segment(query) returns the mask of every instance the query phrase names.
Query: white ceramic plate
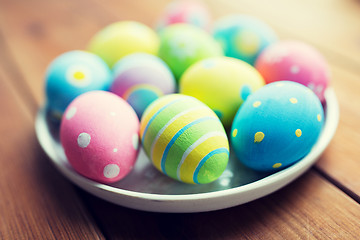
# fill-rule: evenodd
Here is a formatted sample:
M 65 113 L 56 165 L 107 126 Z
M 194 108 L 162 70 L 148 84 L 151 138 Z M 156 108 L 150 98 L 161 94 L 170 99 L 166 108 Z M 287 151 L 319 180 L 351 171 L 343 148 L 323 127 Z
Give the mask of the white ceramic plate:
M 339 119 L 339 112 L 338 103 L 334 92 L 331 88 L 326 91 L 326 101 L 325 124 L 320 137 L 310 153 L 297 163 L 276 173 L 261 173 L 250 170 L 241 164 L 232 154 L 227 168 L 219 179 L 212 183 L 204 185 L 190 185 L 173 180 L 164 175 L 154 168 L 142 150 L 132 172 L 122 180 L 117 183 L 109 185 L 101 184 L 88 179 L 76 173 L 68 162 L 58 138 L 58 131 L 59 125 L 51 121 L 47 116 L 45 109 L 40 109 L 37 116 L 35 128 L 40 144 L 51 160 L 60 171 L 64 175 L 74 183 L 85 190 L 101 198 L 122 206 L 142 210 L 157 212 L 201 212 L 222 209 L 242 204 L 267 195 L 283 187 L 301 175 L 313 165 L 332 139 L 337 127 Z

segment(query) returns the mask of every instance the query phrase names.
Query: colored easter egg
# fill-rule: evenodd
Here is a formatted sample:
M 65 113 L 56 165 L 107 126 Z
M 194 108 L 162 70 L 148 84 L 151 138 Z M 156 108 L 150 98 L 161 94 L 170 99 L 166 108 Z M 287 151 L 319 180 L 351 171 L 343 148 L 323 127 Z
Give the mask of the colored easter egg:
M 159 40 L 157 35 L 152 29 L 145 25 L 141 23 L 133 21 L 122 21 L 111 24 L 98 32 L 91 40 L 88 49 L 92 52 L 98 55 L 112 68 L 115 63 L 120 59 L 125 56 L 132 53 L 139 52 L 143 52 L 151 54 L 157 54 L 158 49 L 159 45 Z
M 238 159 L 247 166 L 255 170 L 264 171 L 278 170 L 286 167 L 298 161 L 308 154 L 320 135 L 324 120 L 324 115 L 322 106 L 319 100 L 315 94 L 303 85 L 294 82 L 286 81 L 269 84 L 260 89 L 249 97 L 240 108 L 233 122 L 231 133 L 231 143 Z
M 175 91 L 176 85 L 175 79 L 171 71 L 164 61 L 158 57 L 150 54 L 142 53 L 135 53 L 126 56 L 116 63 L 113 69 L 114 75 L 114 79 L 110 90 L 124 99 L 132 106 L 139 117 L 140 118 L 145 109 L 149 104 L 160 96 L 172 93 Z
M 213 35 L 216 40 L 220 42 L 223 47 L 226 56 L 237 58 L 242 60 L 254 66 L 255 61 L 260 53 L 269 45 L 277 40 L 275 32 L 264 22 L 254 17 L 245 15 L 231 15 L 219 19 L 214 24 Z
M 93 90 L 108 90 L 112 81 L 111 71 L 102 59 L 96 55 L 85 51 L 71 51 L 63 54 L 54 59 L 48 67 L 45 78 L 45 89 L 48 109 L 50 110 L 51 114 L 60 119 L 62 114 L 71 101 L 81 94 Z
M 81 95 L 74 100 L 68 107 L 65 112 L 60 127 L 60 139 L 69 163 L 77 172 L 86 177 L 99 182 L 108 183 L 115 182 L 125 177 L 132 169 L 137 158 L 139 146 L 139 121 L 134 111 L 128 103 L 113 93 L 102 91 L 92 91 Z
M 271 45 L 263 51 L 256 62 L 255 67 L 262 75 L 267 83 L 284 80 L 292 81 L 300 83 L 312 89 L 322 102 L 324 101 L 324 93 L 330 81 L 330 72 L 328 64 L 322 55 L 315 49 L 309 45 L 298 41 L 289 41 L 281 41 Z
M 229 127 L 239 107 L 248 96 L 249 95 L 264 85 L 264 81 L 261 75 L 257 72 L 255 68 L 245 62 L 238 59 L 226 57 L 217 57 L 203 60 L 196 63 L 187 69 L 180 80 L 180 93 L 192 96 L 207 104 L 218 116 L 221 120 L 225 127 Z
M 208 33 L 194 26 L 186 24 L 173 24 L 164 29 L 161 33 L 161 40 L 159 52 L 159 56 L 168 64 L 177 79 L 179 79 L 183 73 L 189 66 L 198 61 L 207 58 L 217 56 L 222 56 L 223 54 L 221 47 Z
M 216 180 L 226 168 L 229 157 L 229 146 L 227 136 L 221 123 L 215 113 L 203 103 L 192 97 L 179 94 L 170 94 L 162 97 L 156 100 L 146 109 L 141 120 L 140 130 L 140 134 L 143 146 L 146 153 L 156 168 L 171 178 L 187 183 L 205 184 Z
M 157 30 L 161 30 L 167 26 L 172 24 L 179 23 L 185 23 L 190 24 L 203 29 L 208 30 L 210 26 L 211 18 L 210 13 L 206 5 L 202 1 L 186 0 L 178 0 L 174 1 L 167 5 L 158 21 L 157 26 Z

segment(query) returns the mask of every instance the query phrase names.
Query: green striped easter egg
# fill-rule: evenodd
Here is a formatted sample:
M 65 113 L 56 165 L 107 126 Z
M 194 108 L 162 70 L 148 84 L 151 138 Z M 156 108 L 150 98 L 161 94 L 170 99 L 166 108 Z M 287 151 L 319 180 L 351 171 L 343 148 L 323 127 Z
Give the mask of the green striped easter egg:
M 225 169 L 227 165 L 229 157 L 229 143 L 224 128 L 216 114 L 207 106 L 196 98 L 180 94 L 170 94 L 162 97 L 153 102 L 146 110 L 143 115 L 141 121 L 140 134 L 143 146 L 147 155 L 151 160 L 154 166 L 159 170 L 170 177 L 186 183 L 199 184 L 203 184 L 211 182 L 217 179 Z

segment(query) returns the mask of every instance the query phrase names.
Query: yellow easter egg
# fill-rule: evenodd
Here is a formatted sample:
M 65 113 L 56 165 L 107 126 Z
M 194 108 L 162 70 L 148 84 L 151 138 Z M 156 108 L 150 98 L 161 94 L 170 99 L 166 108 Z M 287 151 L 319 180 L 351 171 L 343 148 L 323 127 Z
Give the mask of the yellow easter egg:
M 227 57 L 216 57 L 200 61 L 194 64 L 187 69 L 180 80 L 180 93 L 192 96 L 207 104 L 218 116 L 221 120 L 225 127 L 229 127 L 238 109 L 241 105 L 251 93 L 262 87 L 265 83 L 262 77 L 254 67 L 243 61 L 238 59 Z
M 109 25 L 97 33 L 91 40 L 88 47 L 88 50 L 98 55 L 111 67 L 121 58 L 129 54 L 137 52 L 143 52 L 156 55 L 159 47 L 159 39 L 154 30 L 141 23 L 133 21 L 121 21 Z

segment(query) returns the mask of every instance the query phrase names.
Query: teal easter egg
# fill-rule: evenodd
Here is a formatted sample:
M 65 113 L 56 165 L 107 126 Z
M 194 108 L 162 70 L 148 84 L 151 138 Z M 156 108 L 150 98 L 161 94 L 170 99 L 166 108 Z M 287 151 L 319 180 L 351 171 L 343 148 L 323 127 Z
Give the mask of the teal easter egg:
M 227 137 L 224 129 L 219 119 L 213 111 L 203 103 L 192 97 L 179 94 L 172 94 L 161 97 L 150 104 L 142 116 L 140 128 L 140 133 L 142 144 L 147 155 L 158 170 L 172 178 L 186 183 L 199 184 L 203 184 L 211 182 L 217 179 L 225 169 L 227 165 L 229 157 L 229 146 Z
M 86 92 L 94 90 L 108 90 L 112 81 L 112 77 L 110 69 L 102 59 L 96 55 L 85 51 L 71 51 L 63 54 L 54 59 L 48 67 L 45 78 L 45 86 L 47 106 L 53 116 L 60 118 L 68 105 L 78 96 Z
M 251 95 L 247 99 L 240 108 L 236 115 L 232 125 L 231 140 L 232 146 L 238 159 L 247 166 L 255 170 L 264 171 L 278 170 L 286 167 L 298 161 L 308 154 L 317 140 L 321 132 L 324 120 L 324 115 L 322 106 L 317 96 L 308 88 L 298 83 L 287 81 L 280 81 L 280 82 L 268 84 Z
M 226 56 L 237 58 L 246 62 L 253 66 L 259 54 L 269 45 L 277 40 L 276 34 L 274 32 L 268 25 L 255 17 L 244 15 L 231 15 L 219 19 L 214 23 L 213 35 L 216 40 L 220 42 L 223 47 Z

